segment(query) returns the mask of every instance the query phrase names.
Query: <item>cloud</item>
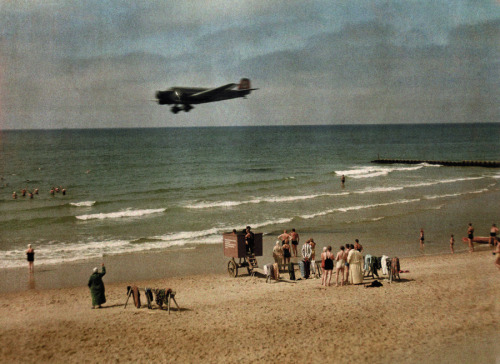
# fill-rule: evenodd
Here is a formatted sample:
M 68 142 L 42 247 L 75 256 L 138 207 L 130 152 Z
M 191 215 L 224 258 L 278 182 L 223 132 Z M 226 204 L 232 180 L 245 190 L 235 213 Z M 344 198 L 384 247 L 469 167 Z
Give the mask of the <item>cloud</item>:
M 398 122 L 497 121 L 498 107 L 498 53 L 499 7 L 492 2 L 484 2 L 479 5 L 457 0 L 453 2 L 364 1 L 354 0 L 349 2 L 253 1 L 238 2 L 221 0 L 213 2 L 145 2 L 95 1 L 83 3 L 69 1 L 21 3 L 7 2 L 0 5 L 0 59 L 2 66 L 0 100 L 4 127 L 46 127 L 107 126 L 216 125 Z M 170 115 L 167 108 L 150 103 L 155 91 L 175 85 L 196 85 L 209 87 L 236 81 L 241 77 L 250 77 L 259 90 L 244 100 L 199 106 L 189 114 Z

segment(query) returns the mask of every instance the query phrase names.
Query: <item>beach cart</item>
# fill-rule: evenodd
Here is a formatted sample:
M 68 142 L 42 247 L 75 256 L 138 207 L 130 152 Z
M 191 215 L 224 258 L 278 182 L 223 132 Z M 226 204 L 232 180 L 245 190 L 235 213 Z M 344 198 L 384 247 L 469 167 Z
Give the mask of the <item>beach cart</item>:
M 256 256 L 262 256 L 263 251 L 262 246 L 262 233 L 254 233 L 254 241 L 253 254 L 249 254 L 247 251 L 247 246 L 245 242 L 245 232 L 237 233 L 232 232 L 228 233 L 223 233 L 223 247 L 225 256 L 231 258 L 227 265 L 228 274 L 232 277 L 237 277 L 238 273 L 238 269 L 246 268 L 249 275 L 252 275 L 254 269 L 258 267 Z

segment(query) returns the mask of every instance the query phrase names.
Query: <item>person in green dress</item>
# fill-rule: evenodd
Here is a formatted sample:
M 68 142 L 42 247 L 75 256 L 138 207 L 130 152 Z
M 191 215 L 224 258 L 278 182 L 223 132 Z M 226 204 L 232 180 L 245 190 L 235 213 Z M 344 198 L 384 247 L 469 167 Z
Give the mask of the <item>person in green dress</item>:
M 88 286 L 90 289 L 92 300 L 92 306 L 93 310 L 97 305 L 99 309 L 102 307 L 100 306 L 106 302 L 105 293 L 105 287 L 102 278 L 106 273 L 105 267 L 103 262 L 102 267 L 102 271 L 103 272 L 99 273 L 98 268 L 94 268 L 93 273 L 90 277 L 88 282 Z

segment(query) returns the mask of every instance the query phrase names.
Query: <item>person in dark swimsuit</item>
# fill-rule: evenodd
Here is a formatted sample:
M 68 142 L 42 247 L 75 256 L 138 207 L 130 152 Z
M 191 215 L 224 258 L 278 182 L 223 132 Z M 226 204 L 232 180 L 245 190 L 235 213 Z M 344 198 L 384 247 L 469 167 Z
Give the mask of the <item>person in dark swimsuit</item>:
M 324 265 L 325 269 L 324 267 L 325 272 L 324 279 L 321 283 L 326 286 L 330 286 L 330 283 L 333 271 L 334 264 L 333 261 L 334 257 L 331 251 L 332 250 L 331 246 L 328 246 L 325 254 Z
M 32 250 L 31 244 L 28 244 L 28 249 L 26 250 L 27 260 L 29 264 L 29 271 L 32 272 L 34 271 L 34 255 L 35 253 L 33 248 Z
M 497 235 L 499 231 L 499 230 L 494 223 L 490 230 L 489 246 L 493 247 L 497 245 Z
M 424 247 L 424 232 L 422 227 L 420 230 L 420 248 L 423 249 Z
M 469 253 L 475 252 L 474 251 L 473 241 L 474 235 L 474 229 L 471 222 L 470 224 L 469 222 L 468 231 L 467 229 L 469 247 Z
M 286 267 L 288 263 L 290 263 L 291 254 L 290 251 L 290 245 L 287 243 L 289 242 L 285 242 L 282 248 L 283 248 L 284 258 L 284 266 Z

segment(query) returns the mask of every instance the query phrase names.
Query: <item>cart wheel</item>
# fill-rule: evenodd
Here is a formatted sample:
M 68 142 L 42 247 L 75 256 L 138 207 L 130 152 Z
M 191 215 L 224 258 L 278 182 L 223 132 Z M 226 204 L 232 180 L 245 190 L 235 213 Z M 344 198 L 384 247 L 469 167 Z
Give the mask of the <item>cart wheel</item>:
M 228 262 L 228 272 L 231 277 L 237 277 L 238 271 L 237 267 L 235 262 L 231 260 L 231 261 Z

